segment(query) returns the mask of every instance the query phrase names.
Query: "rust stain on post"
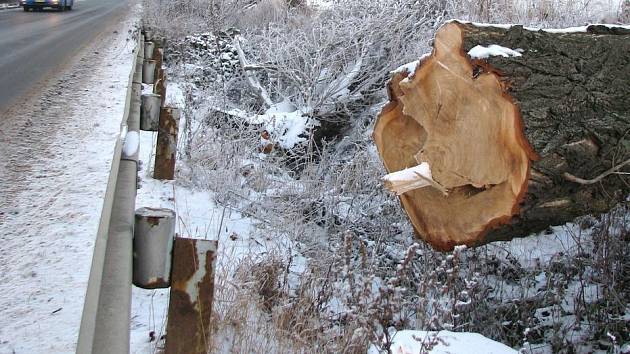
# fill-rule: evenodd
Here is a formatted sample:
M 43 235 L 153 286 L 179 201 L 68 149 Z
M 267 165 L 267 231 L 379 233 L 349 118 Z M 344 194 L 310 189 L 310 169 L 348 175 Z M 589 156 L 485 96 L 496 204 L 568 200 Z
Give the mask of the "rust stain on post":
M 154 88 L 154 93 L 159 94 L 162 99 L 161 101 L 163 106 L 165 102 L 166 92 L 166 76 L 165 72 L 162 67 L 163 59 L 163 49 L 159 48 L 155 48 L 153 59 L 155 62 L 155 69 L 154 73 L 156 80 Z
M 147 217 L 147 221 L 150 225 L 155 226 L 159 225 L 161 218 L 157 217 Z
M 156 66 L 156 72 L 154 89 L 154 93 L 160 95 L 161 97 L 161 106 L 164 106 L 166 95 L 166 75 L 164 71 L 161 67 L 157 67 L 157 64 Z
M 154 278 L 142 286 L 141 287 L 141 288 L 146 289 L 164 289 L 169 287 L 171 283 L 163 278 Z
M 160 72 L 158 71 L 162 69 L 163 57 L 163 49 L 161 48 L 156 47 L 154 51 L 153 60 L 155 60 L 156 64 L 156 71 L 155 73 L 158 78 L 160 77 Z
M 175 108 L 166 107 L 161 109 L 157 143 L 154 173 L 154 178 L 164 180 L 174 180 L 177 146 L 177 141 L 179 121 L 179 110 Z
M 217 241 L 200 240 L 176 238 L 174 248 L 170 298 L 167 329 L 166 354 L 198 354 L 207 353 L 209 349 L 211 326 L 210 322 L 214 292 L 214 265 L 216 257 Z

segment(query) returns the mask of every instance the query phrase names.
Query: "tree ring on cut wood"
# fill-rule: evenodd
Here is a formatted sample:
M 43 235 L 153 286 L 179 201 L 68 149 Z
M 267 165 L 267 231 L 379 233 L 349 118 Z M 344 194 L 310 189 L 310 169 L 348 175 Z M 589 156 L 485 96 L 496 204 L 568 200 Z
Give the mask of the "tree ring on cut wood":
M 449 191 L 448 196 L 433 188 L 425 188 L 409 191 L 400 196 L 401 202 L 419 235 L 437 249 L 449 250 L 458 244 L 475 245 L 481 243 L 488 230 L 511 222 L 512 218 L 519 213 L 519 205 L 527 191 L 531 161 L 537 157 L 524 135 L 519 109 L 507 92 L 496 71 L 488 70 L 480 74 L 475 71 L 470 59 L 463 48 L 463 32 L 455 22 L 443 26 L 436 35 L 433 53 L 422 61 L 413 74 L 397 72 L 389 84 L 390 102 L 380 114 L 374 130 L 374 138 L 386 168 L 390 172 L 402 170 L 424 162 L 428 163 L 434 180 Z

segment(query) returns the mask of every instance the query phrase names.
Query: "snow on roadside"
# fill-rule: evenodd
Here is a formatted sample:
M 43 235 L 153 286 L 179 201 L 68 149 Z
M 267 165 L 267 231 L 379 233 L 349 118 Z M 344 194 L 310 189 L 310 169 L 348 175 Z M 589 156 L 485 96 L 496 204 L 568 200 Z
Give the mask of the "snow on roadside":
M 151 132 L 140 132 L 140 158 L 142 169 L 139 174 L 141 179 L 135 208 L 149 207 L 174 209 L 177 214 L 176 233 L 182 237 L 219 240 L 215 280 L 217 296 L 221 294 L 220 284 L 228 282 L 240 260 L 246 257 L 255 257 L 274 249 L 292 250 L 296 248 L 287 246 L 291 242 L 284 238 L 267 239 L 256 233 L 258 221 L 243 215 L 237 211 L 217 204 L 214 200 L 214 194 L 207 190 L 201 190 L 189 185 L 186 181 L 176 176 L 176 181 L 160 181 L 152 178 L 154 164 L 157 133 Z M 147 290 L 134 287 L 132 293 L 131 354 L 152 354 L 165 344 L 160 340 L 166 329 L 169 294 L 169 289 Z M 188 84 L 180 82 L 167 82 L 166 106 L 174 106 L 182 109 L 180 120 L 180 133 L 189 125 L 193 131 L 197 129 L 200 123 L 197 119 L 203 119 L 203 114 L 188 117 L 186 110 L 185 90 Z M 300 256 L 293 253 L 294 263 L 291 270 L 293 274 L 304 271 L 305 264 Z M 221 329 L 217 334 L 217 343 L 223 343 L 230 334 Z M 290 106 L 277 105 L 276 110 L 281 111 L 293 110 Z M 177 165 L 184 170 L 188 167 L 186 161 L 180 160 Z M 184 148 L 182 136 L 177 146 L 180 151 Z M 252 161 L 241 161 L 243 166 L 250 166 Z M 256 311 L 252 303 L 252 311 Z M 275 122 L 270 119 L 269 124 Z
M 185 107 L 185 96 L 183 91 L 181 87 L 177 83 L 173 83 L 167 82 L 167 87 L 165 101 L 165 106 L 172 107 L 176 107 L 182 109 Z
M 218 262 L 229 261 L 223 255 L 230 255 L 231 260 L 238 260 L 240 256 L 249 252 L 248 236 L 252 228 L 252 221 L 237 212 L 229 210 L 215 204 L 210 192 L 196 189 L 176 181 L 162 181 L 153 179 L 154 154 L 157 137 L 155 132 L 140 132 L 140 159 L 143 170 L 139 173 L 141 184 L 136 201 L 136 208 L 148 207 L 161 208 L 168 208 L 176 211 L 177 215 L 176 233 L 182 237 L 200 239 L 219 240 Z M 149 290 L 133 287 L 132 294 L 131 343 L 131 354 L 151 354 L 164 345 L 160 339 L 165 334 L 169 295 L 169 289 Z M 167 89 L 166 105 L 185 108 L 183 92 L 177 83 L 169 83 Z M 242 241 L 236 241 L 230 238 L 237 234 Z M 187 124 L 185 116 L 181 118 L 180 125 Z M 151 340 L 152 334 L 157 340 Z M 218 263 L 217 270 L 222 266 Z
M 415 354 L 420 353 L 443 354 L 465 353 L 466 354 L 515 354 L 519 352 L 503 344 L 496 342 L 476 333 L 456 332 L 444 331 L 434 332 L 405 330 L 396 332 L 393 337 L 393 343 L 390 349 L 393 354 Z M 378 349 L 373 346 L 368 350 L 368 354 L 379 354 Z
M 65 90 L 55 95 L 56 101 L 51 105 L 44 104 L 40 111 L 23 113 L 22 117 L 35 116 L 23 133 L 29 136 L 45 134 L 51 143 L 45 146 L 30 146 L 22 144 L 19 149 L 29 148 L 33 154 L 21 157 L 21 161 L 29 161 L 30 168 L 20 175 L 18 170 L 12 175 L 26 187 L 11 193 L 10 199 L 0 198 L 0 244 L 0 295 L 0 353 L 74 353 L 75 349 L 91 262 L 92 253 L 114 149 L 123 115 L 129 74 L 133 66 L 132 42 L 128 40 L 128 32 L 135 22 L 133 14 L 115 27 L 117 33 L 99 43 L 97 56 L 92 49 L 85 52 L 87 60 L 74 63 L 67 73 L 60 75 L 59 82 L 76 84 L 73 90 Z M 27 154 L 11 145 L 4 153 Z M 7 206 L 12 212 L 3 214 Z M 88 68 L 84 63 L 95 63 Z

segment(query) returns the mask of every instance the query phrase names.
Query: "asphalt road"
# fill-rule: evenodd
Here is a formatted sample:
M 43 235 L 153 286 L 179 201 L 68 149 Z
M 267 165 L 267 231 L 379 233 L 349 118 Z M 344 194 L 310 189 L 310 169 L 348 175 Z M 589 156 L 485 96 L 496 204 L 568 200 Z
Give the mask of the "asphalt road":
M 21 8 L 15 9 L 0 10 L 0 122 L 7 111 L 12 107 L 26 101 L 27 96 L 39 94 L 41 85 L 67 64 L 87 45 L 98 38 L 113 22 L 119 20 L 124 11 L 129 10 L 127 0 L 75 0 L 75 5 L 72 11 L 59 12 L 49 9 L 39 12 L 24 12 Z

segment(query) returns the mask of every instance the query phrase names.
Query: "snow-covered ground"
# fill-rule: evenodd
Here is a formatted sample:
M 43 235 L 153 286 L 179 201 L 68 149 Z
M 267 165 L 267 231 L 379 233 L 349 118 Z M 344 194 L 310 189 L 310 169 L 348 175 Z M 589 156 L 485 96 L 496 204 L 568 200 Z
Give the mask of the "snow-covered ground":
M 133 42 L 128 31 L 136 24 L 137 12 L 130 11 L 126 19 L 112 27 L 58 76 L 42 94 L 31 102 L 26 102 L 13 118 L 6 120 L 0 132 L 0 254 L 0 353 L 74 353 L 76 344 L 94 243 L 115 144 L 123 115 L 128 80 L 132 65 Z
M 238 213 L 223 208 L 215 204 L 210 192 L 193 188 L 174 181 L 161 181 L 152 178 L 154 163 L 157 132 L 141 132 L 140 137 L 141 185 L 136 202 L 136 207 L 168 208 L 176 211 L 177 215 L 176 233 L 183 237 L 200 239 L 219 240 L 219 263 L 225 258 L 221 255 L 229 254 L 235 258 L 247 251 L 249 247 L 246 244 L 232 241 L 230 235 L 246 235 L 250 233 L 251 220 Z M 160 339 L 165 333 L 169 294 L 169 289 L 147 290 L 134 287 L 132 297 L 131 352 L 137 354 L 148 354 L 153 353 L 164 344 Z M 182 91 L 176 83 L 167 85 L 166 106 L 183 108 L 185 104 Z M 181 127 L 188 123 L 184 115 L 180 121 Z M 153 335 L 158 340 L 151 340 Z M 180 151 L 182 146 L 180 141 Z
M 443 354 L 454 354 L 459 353 L 464 354 L 515 354 L 519 352 L 509 347 L 486 338 L 481 335 L 474 333 L 442 331 L 437 332 L 404 330 L 394 333 L 390 349 L 393 354 L 416 354 L 420 353 Z M 371 347 L 367 354 L 380 354 L 376 348 Z
M 185 237 L 219 240 L 219 252 L 217 270 L 236 265 L 242 257 L 260 253 L 255 245 L 261 246 L 266 239 L 256 234 L 255 220 L 215 203 L 215 195 L 210 191 L 197 189 L 188 185 L 183 181 L 161 181 L 151 178 L 154 162 L 154 154 L 157 134 L 150 132 L 140 132 L 141 188 L 138 193 L 137 207 L 156 207 L 175 209 L 177 213 L 177 233 Z M 146 354 L 153 353 L 164 346 L 163 338 L 166 326 L 169 296 L 169 289 L 153 290 L 146 290 L 133 287 L 132 307 L 131 352 L 137 354 Z M 392 352 L 401 354 L 416 353 L 432 348 L 432 353 L 485 353 L 508 354 L 517 353 L 513 349 L 475 333 L 400 331 L 393 336 Z M 234 348 L 230 338 L 235 335 L 228 329 L 222 328 L 214 339 L 217 350 L 222 353 L 231 353 Z M 177 83 L 170 83 L 167 89 L 167 106 L 177 106 L 183 108 L 185 104 L 182 90 Z M 256 301 L 252 298 L 249 321 L 256 323 L 264 320 L 266 315 L 255 308 Z M 183 116 L 179 124 L 183 127 L 189 124 L 198 125 L 198 121 L 190 121 L 191 117 Z M 273 352 L 283 352 L 272 344 L 264 349 Z M 258 338 L 257 342 L 263 343 L 274 342 L 271 338 Z M 372 346 L 367 354 L 378 354 L 378 349 Z M 179 161 L 178 165 L 181 169 L 187 162 Z M 178 150 L 183 151 L 182 136 Z M 301 268 L 305 267 L 305 262 L 297 262 Z M 226 276 L 225 272 L 219 272 L 218 276 Z M 152 88 L 144 87 L 147 94 Z M 220 284 L 227 279 L 217 279 Z M 250 324 L 254 329 L 256 324 Z

